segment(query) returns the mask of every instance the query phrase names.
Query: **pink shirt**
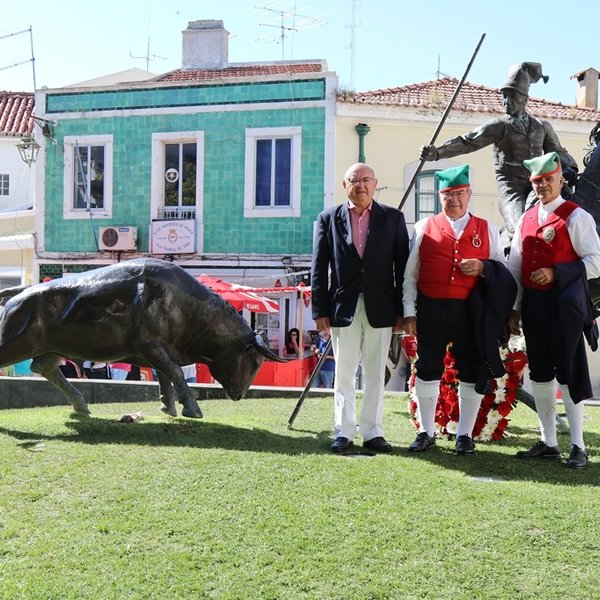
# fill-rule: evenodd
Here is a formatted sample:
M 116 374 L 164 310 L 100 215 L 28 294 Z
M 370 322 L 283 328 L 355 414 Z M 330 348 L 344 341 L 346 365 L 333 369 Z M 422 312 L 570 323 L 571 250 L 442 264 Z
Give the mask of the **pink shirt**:
M 372 201 L 367 208 L 360 214 L 358 208 L 349 200 L 349 205 L 352 233 L 352 240 L 360 257 L 363 257 L 368 234 L 372 204 Z

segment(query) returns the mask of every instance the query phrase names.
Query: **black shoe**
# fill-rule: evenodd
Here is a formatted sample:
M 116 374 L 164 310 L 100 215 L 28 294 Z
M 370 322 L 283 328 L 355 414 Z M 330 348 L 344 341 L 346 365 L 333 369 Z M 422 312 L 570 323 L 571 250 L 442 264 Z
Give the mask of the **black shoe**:
M 586 467 L 588 460 L 587 454 L 580 448 L 576 445 L 572 444 L 570 453 L 569 458 L 566 464 L 568 468 L 582 469 Z
M 540 441 L 527 451 L 518 451 L 515 456 L 518 459 L 561 459 L 561 454 L 559 446 L 549 446 L 542 441 Z
M 435 445 L 436 441 L 434 436 L 430 436 L 426 431 L 419 433 L 416 437 L 415 441 L 408 446 L 408 452 L 420 452 L 428 450 L 431 447 Z
M 475 450 L 475 446 L 471 437 L 467 435 L 462 435 L 457 438 L 455 447 L 455 451 L 457 455 L 470 455 L 474 454 Z
M 378 453 L 388 453 L 392 452 L 392 445 L 388 442 L 382 437 L 376 437 L 369 440 L 363 442 L 363 447 L 367 448 L 374 451 Z
M 337 437 L 331 446 L 331 451 L 335 453 L 341 453 L 345 451 L 349 448 L 353 446 L 353 441 L 352 441 L 345 437 Z

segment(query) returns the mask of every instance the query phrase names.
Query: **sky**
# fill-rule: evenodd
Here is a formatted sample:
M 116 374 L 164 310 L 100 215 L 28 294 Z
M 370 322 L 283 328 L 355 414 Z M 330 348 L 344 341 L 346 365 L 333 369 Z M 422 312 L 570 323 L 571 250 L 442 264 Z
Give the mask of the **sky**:
M 34 91 L 33 63 L 35 67 L 35 87 L 60 87 L 136 67 L 159 75 L 181 67 L 181 32 L 191 20 L 221 19 L 229 33 L 229 62 L 325 59 L 330 70 L 337 72 L 340 88 L 362 91 L 395 87 L 434 80 L 441 74 L 461 79 L 483 33 L 487 34 L 467 78 L 469 82 L 498 88 L 504 83 L 508 66 L 525 61 L 540 62 L 550 82 L 531 84 L 530 96 L 574 105 L 576 84 L 571 75 L 593 66 L 600 71 L 600 46 L 598 42 L 599 0 L 580 0 L 575 4 L 549 0 L 542 2 L 507 0 L 500 2 L 453 0 L 275 0 L 109 0 L 93 3 L 70 0 L 30 0 L 23 2 L 12 2 L 0 21 L 0 91 Z

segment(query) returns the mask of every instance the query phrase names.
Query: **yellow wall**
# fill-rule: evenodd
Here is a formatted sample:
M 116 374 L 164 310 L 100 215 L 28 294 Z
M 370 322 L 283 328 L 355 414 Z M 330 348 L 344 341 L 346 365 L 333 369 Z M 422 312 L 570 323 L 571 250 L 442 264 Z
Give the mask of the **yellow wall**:
M 341 183 L 347 167 L 358 160 L 359 139 L 355 129 L 356 123 L 365 123 L 371 128 L 365 139 L 365 159 L 375 170 L 379 181 L 377 187 L 383 187 L 376 198 L 383 203 L 398 206 L 410 179 L 406 172 L 412 163 L 414 169 L 419 161 L 419 148 L 429 142 L 437 126 L 441 113 L 423 115 L 416 112 L 382 107 L 358 107 L 354 110 L 352 105 L 338 105 L 336 127 L 335 202 L 342 202 L 345 198 Z M 479 216 L 486 218 L 500 226 L 503 222 L 498 209 L 495 175 L 493 168 L 492 145 L 473 153 L 438 163 L 425 163 L 423 170 L 434 170 L 453 164 L 469 163 L 473 193 L 470 210 Z M 588 135 L 595 123 L 553 122 L 561 142 L 574 157 L 583 171 L 582 161 L 588 141 Z M 448 119 L 436 141 L 436 146 L 448 139 L 468 132 L 495 115 L 486 114 L 483 119 L 460 115 Z M 414 201 L 412 197 L 407 200 L 404 208 L 405 218 L 409 224 L 414 222 Z

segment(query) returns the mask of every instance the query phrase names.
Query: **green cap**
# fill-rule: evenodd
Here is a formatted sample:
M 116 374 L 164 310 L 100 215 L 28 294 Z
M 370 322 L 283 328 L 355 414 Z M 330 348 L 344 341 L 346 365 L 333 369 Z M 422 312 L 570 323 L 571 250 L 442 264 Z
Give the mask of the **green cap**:
M 561 165 L 559 157 L 556 152 L 551 152 L 541 156 L 526 160 L 523 161 L 524 166 L 531 172 L 530 181 L 532 181 L 543 176 L 551 175 L 557 173 L 561 170 Z
M 469 178 L 469 165 L 465 164 L 457 167 L 453 167 L 440 171 L 435 172 L 435 176 L 437 177 L 439 185 L 439 191 L 441 192 L 453 189 L 470 187 Z

